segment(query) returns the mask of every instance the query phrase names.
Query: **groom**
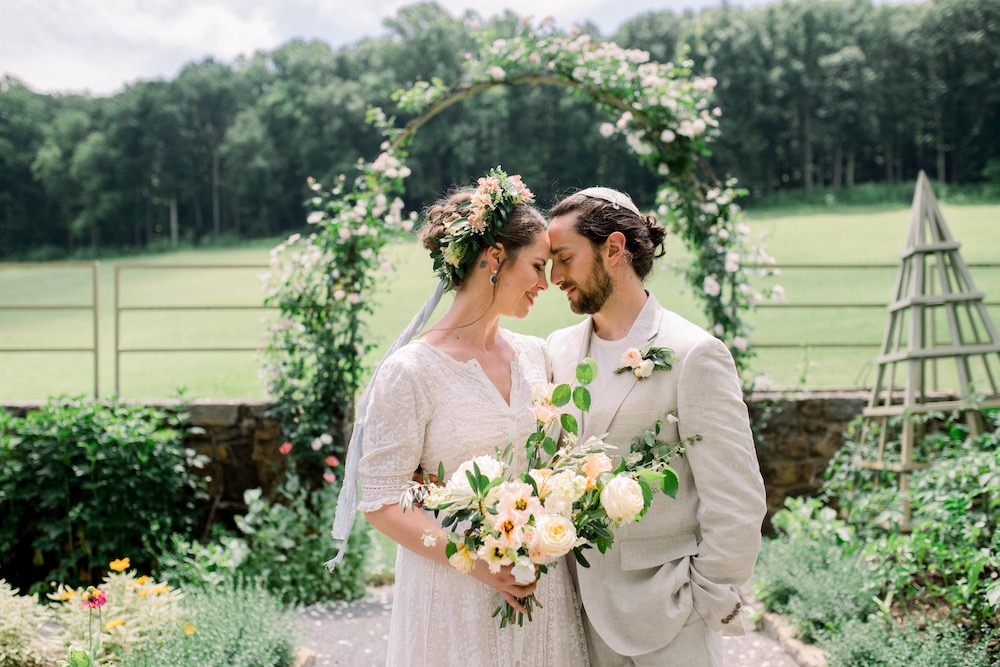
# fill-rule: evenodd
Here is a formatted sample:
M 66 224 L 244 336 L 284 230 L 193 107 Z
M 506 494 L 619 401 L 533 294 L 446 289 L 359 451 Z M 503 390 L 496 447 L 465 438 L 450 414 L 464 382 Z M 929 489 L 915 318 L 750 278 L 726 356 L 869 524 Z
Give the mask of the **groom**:
M 665 229 L 650 216 L 642 216 L 628 195 L 608 188 L 588 188 L 563 199 L 550 211 L 551 281 L 565 292 L 573 312 L 590 315 L 583 323 L 554 332 L 549 338 L 555 383 L 572 382 L 577 363 L 589 355 L 598 362 L 598 377 L 589 387 L 593 396 L 591 410 L 580 418 L 581 440 L 608 432 L 607 441 L 627 452 L 632 440 L 661 421 L 660 442 L 673 443 L 700 435 L 670 462 L 680 478 L 676 499 L 658 493 L 645 517 L 639 522 L 618 528 L 613 546 L 603 556 L 595 550 L 584 552 L 592 567 L 577 567 L 575 577 L 584 612 L 592 665 L 668 665 L 682 667 L 714 667 L 723 664 L 723 634 L 744 634 L 738 589 L 749 579 L 759 551 L 765 507 L 764 491 L 742 391 L 731 354 L 720 340 L 660 305 L 642 285 L 656 257 L 662 256 Z M 676 357 L 669 370 L 657 368 L 641 378 L 631 372 L 613 373 L 627 364 L 623 357 L 630 348 L 642 349 L 647 345 L 670 348 Z

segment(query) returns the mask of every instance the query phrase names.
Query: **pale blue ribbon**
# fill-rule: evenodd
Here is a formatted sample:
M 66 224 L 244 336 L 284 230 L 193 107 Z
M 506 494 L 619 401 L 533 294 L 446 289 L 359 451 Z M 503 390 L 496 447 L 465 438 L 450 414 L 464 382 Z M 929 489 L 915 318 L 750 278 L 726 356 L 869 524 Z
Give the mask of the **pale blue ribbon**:
M 368 405 L 371 391 L 382 363 L 397 350 L 412 340 L 423 328 L 431 317 L 448 285 L 447 280 L 442 280 L 410 323 L 390 346 L 373 372 L 372 376 L 357 405 L 352 436 L 346 453 L 345 474 L 337 505 L 332 531 L 333 539 L 343 540 L 335 557 L 326 563 L 326 567 L 332 570 L 342 559 L 346 551 L 347 541 L 355 522 L 360 493 L 360 485 L 359 464 L 363 454 L 363 436 Z

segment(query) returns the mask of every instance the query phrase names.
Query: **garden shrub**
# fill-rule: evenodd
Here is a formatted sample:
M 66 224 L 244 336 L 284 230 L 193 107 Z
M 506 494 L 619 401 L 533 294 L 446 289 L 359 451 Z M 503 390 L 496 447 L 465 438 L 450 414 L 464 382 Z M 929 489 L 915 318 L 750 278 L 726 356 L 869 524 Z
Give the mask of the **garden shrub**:
M 799 628 L 804 641 L 814 641 L 821 631 L 836 632 L 852 620 L 866 618 L 877 609 L 872 597 L 874 592 L 868 569 L 855 549 L 849 547 L 850 532 L 843 522 L 836 520 L 834 511 L 827 508 L 820 509 L 820 502 L 814 499 L 800 501 L 793 498 L 787 502 L 789 508 L 774 516 L 774 526 L 783 535 L 768 542 L 757 563 L 754 592 L 770 609 L 786 616 Z
M 753 587 L 769 609 L 788 615 L 808 639 L 830 652 L 836 665 L 979 667 L 1000 664 L 1000 433 L 998 412 L 985 409 L 986 433 L 972 436 L 957 415 L 927 414 L 919 419 L 915 458 L 933 464 L 912 473 L 906 497 L 899 490 L 894 475 L 854 466 L 854 458 L 872 459 L 878 432 L 861 441 L 859 418 L 848 428 L 843 449 L 831 460 L 821 499 L 793 500 L 771 520 L 780 536 L 764 544 Z M 888 463 L 898 462 L 897 423 L 889 423 Z M 913 502 L 909 532 L 901 529 L 903 500 Z M 824 501 L 840 508 L 841 519 Z
M 183 446 L 183 414 L 171 414 L 164 410 L 118 402 L 98 403 L 76 398 L 56 398 L 21 418 L 5 414 L 0 423 L 0 516 L 5 517 L 0 530 L 0 561 L 3 565 L 3 575 L 21 588 L 44 589 L 44 582 L 59 581 L 72 585 L 94 581 L 109 561 L 128 553 L 138 565 L 148 568 L 156 561 L 155 545 L 166 541 L 172 533 L 190 533 L 195 528 L 203 496 L 195 469 L 205 461 Z
M 17 595 L 17 590 L 13 588 L 5 581 L 0 578 L 0 665 L 12 667 L 40 667 L 49 663 L 49 658 L 54 648 L 54 643 L 42 634 L 43 627 L 53 619 L 47 608 L 37 604 L 33 597 Z
M 822 632 L 820 643 L 830 656 L 829 667 L 999 667 L 1000 662 L 989 658 L 989 640 L 985 638 L 978 639 L 959 627 L 947 622 L 938 622 L 922 630 L 911 622 L 901 626 L 878 622 L 851 621 L 838 633 Z M 995 632 L 992 641 L 998 640 Z
M 90 587 L 94 592 L 103 591 L 106 600 L 101 607 L 90 608 L 81 604 L 86 592 L 84 588 L 75 588 L 60 584 L 47 596 L 52 605 L 53 617 L 61 629 L 60 638 L 64 647 L 78 646 L 92 652 L 96 662 L 114 661 L 120 659 L 127 651 L 157 643 L 162 635 L 181 625 L 182 607 L 182 595 L 177 589 L 144 575 L 140 576 L 136 570 L 125 570 L 130 564 L 128 559 L 113 562 L 112 566 L 122 570 L 109 572 L 98 586 Z
M 855 457 L 870 458 L 874 436 L 861 443 L 856 422 L 849 428 L 845 444 L 831 462 L 824 487 L 825 497 L 841 506 L 849 524 L 870 543 L 865 548 L 866 559 L 877 567 L 881 585 L 905 603 L 919 599 L 948 610 L 955 620 L 971 619 L 975 623 L 988 621 L 1000 610 L 996 584 L 1000 573 L 1000 425 L 996 410 L 985 410 L 987 432 L 973 437 L 955 415 L 929 414 L 922 421 L 923 436 L 916 447 L 917 458 L 934 464 L 910 475 L 909 499 L 913 504 L 910 533 L 899 531 L 903 498 L 892 475 L 858 468 L 850 463 Z M 898 446 L 888 446 L 887 451 L 898 453 Z
M 265 498 L 260 488 L 244 492 L 247 513 L 234 518 L 239 534 L 217 531 L 211 541 L 204 545 L 181 538 L 174 541 L 161 560 L 160 576 L 185 588 L 228 581 L 247 580 L 259 583 L 287 605 L 300 604 L 304 605 L 338 599 L 352 600 L 363 596 L 366 590 L 367 564 L 373 554 L 371 531 L 364 522 L 358 522 L 349 539 L 349 547 L 342 562 L 331 573 L 323 565 L 334 555 L 336 544 L 329 534 L 336 509 L 337 487 L 331 483 L 313 490 L 304 487 L 292 472 L 276 487 L 273 498 Z
M 182 664 L 203 667 L 286 667 L 292 664 L 299 641 L 298 621 L 295 613 L 284 610 L 278 600 L 258 584 L 238 584 L 234 586 L 198 589 L 186 593 L 183 602 L 182 623 L 171 626 L 155 645 L 148 645 L 128 652 L 122 660 L 121 667 L 175 667 Z
M 366 590 L 365 575 L 365 561 L 371 550 L 371 534 L 359 523 L 351 533 L 346 555 L 333 571 L 326 570 L 324 563 L 334 555 L 336 545 L 330 533 L 336 510 L 338 487 L 330 483 L 311 491 L 303 486 L 295 475 L 290 475 L 276 488 L 274 500 L 265 499 L 258 488 L 245 492 L 246 514 L 235 520 L 249 548 L 249 554 L 243 569 L 247 576 L 260 581 L 286 604 L 308 604 L 336 599 L 352 600 L 363 596 Z

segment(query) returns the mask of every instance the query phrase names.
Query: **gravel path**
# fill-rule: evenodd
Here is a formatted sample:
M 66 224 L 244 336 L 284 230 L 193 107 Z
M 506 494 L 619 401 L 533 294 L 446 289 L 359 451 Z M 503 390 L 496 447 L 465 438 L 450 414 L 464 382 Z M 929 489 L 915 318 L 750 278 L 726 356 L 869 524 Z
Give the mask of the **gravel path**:
M 392 586 L 374 588 L 365 599 L 350 603 L 308 607 L 301 612 L 301 625 L 304 635 L 304 646 L 315 653 L 314 667 L 382 667 L 385 663 L 390 611 L 392 606 Z M 726 667 L 799 667 L 798 663 L 774 640 L 756 631 L 741 637 L 725 638 Z

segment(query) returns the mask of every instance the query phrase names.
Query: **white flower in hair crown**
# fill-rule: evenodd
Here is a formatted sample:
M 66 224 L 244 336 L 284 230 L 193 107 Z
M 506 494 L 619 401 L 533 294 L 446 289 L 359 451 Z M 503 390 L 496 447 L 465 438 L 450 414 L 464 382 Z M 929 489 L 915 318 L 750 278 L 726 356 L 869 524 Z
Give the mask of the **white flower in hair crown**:
M 519 175 L 508 176 L 499 166 L 490 170 L 486 176 L 478 179 L 477 187 L 469 202 L 459 207 L 465 215 L 449 223 L 437 249 L 431 252 L 434 263 L 434 270 L 441 278 L 454 285 L 465 276 L 466 270 L 478 253 L 483 242 L 493 247 L 497 247 L 496 237 L 509 220 L 515 205 L 529 203 L 534 200 L 534 195 L 524 184 Z

